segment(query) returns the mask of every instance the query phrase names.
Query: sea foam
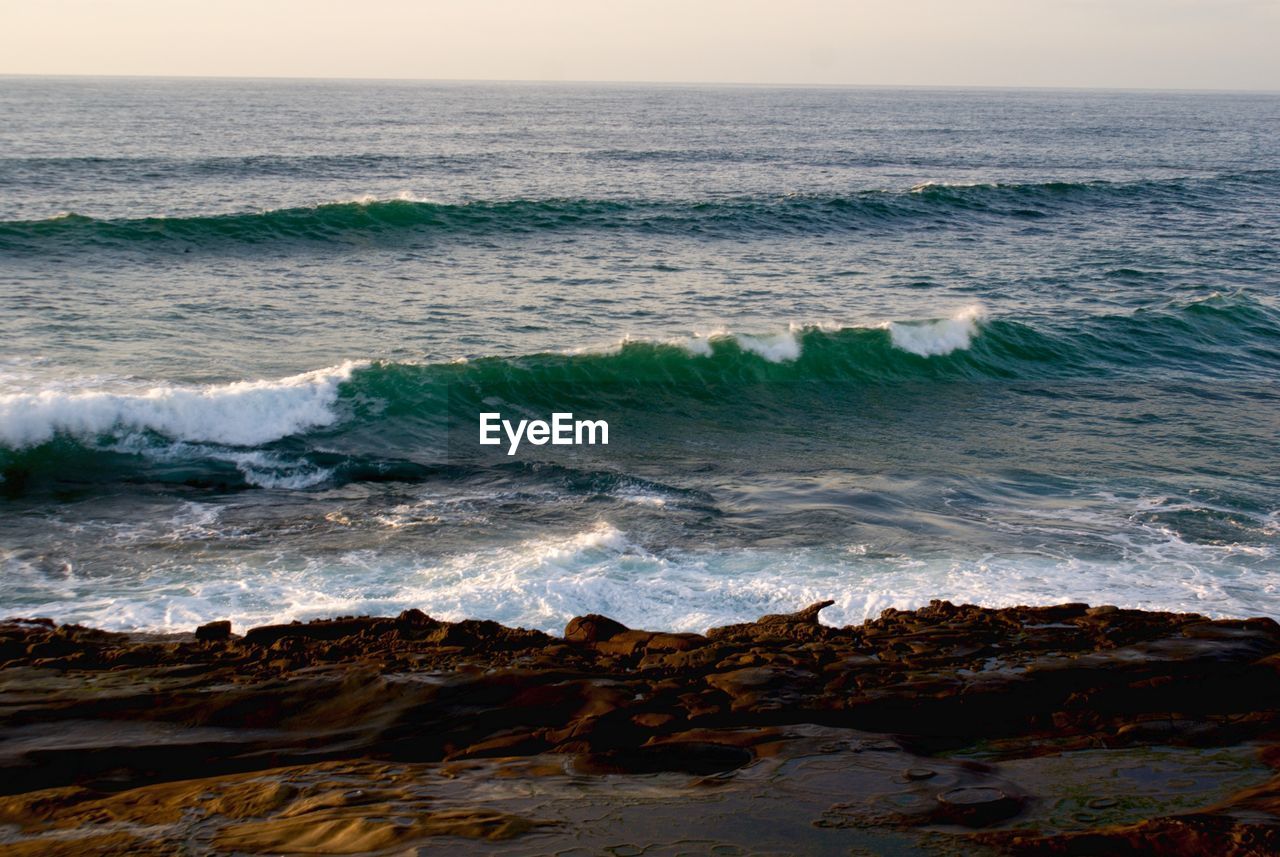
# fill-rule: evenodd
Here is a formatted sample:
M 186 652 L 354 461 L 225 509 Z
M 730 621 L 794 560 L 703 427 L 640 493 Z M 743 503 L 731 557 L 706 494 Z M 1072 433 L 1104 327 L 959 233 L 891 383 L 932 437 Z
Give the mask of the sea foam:
M 255 446 L 335 422 L 338 388 L 362 363 L 351 362 L 276 380 L 261 380 L 197 386 L 165 384 L 134 390 L 109 390 L 57 385 L 34 392 L 0 394 L 0 443 L 13 449 L 44 443 L 57 435 L 69 435 L 87 441 L 112 433 L 151 431 L 173 440 L 224 444 L 231 446 Z
M 986 310 L 978 305 L 971 305 L 947 318 L 924 322 L 904 322 L 892 321 L 879 324 L 876 328 L 888 331 L 893 347 L 924 357 L 940 356 L 969 348 L 980 331 L 980 324 L 987 316 Z M 718 341 L 733 341 L 742 351 L 754 354 L 772 363 L 783 363 L 797 360 L 803 355 L 805 334 L 808 330 L 835 333 L 845 330 L 863 330 L 869 328 L 847 327 L 826 323 L 811 325 L 791 324 L 787 330 L 769 334 L 755 334 L 735 333 L 723 328 L 707 333 L 698 333 L 691 337 L 668 341 L 693 356 L 710 357 L 714 354 L 714 343 Z
M 767 336 L 736 335 L 735 339 L 743 350 L 756 354 L 768 361 L 776 363 L 795 360 L 800 357 L 802 346 L 795 328 L 784 332 Z
M 448 621 L 479 617 L 558 634 L 571 617 L 591 612 L 606 614 L 632 627 L 701 632 L 711 627 L 793 610 L 823 598 L 835 600 L 820 619 L 837 626 L 873 619 L 885 608 L 912 609 L 938 598 L 993 607 L 1078 601 L 1145 609 L 1198 612 L 1213 616 L 1280 615 L 1280 597 L 1268 583 L 1266 569 L 1224 564 L 1224 551 L 1150 533 L 1154 540 L 1143 552 L 1124 560 L 1089 560 L 1068 556 L 868 556 L 863 544 L 784 549 L 655 550 L 613 524 L 603 521 L 589 527 L 451 555 L 416 559 L 366 550 L 310 558 L 303 564 L 233 556 L 192 576 L 189 566 L 161 566 L 140 578 L 128 579 L 128 571 L 108 579 L 28 573 L 29 557 L 0 553 L 0 597 L 13 604 L 19 587 L 25 612 L 115 630 L 181 631 L 210 620 L 230 617 L 238 631 L 254 625 L 350 614 L 392 615 L 411 606 Z M 1161 574 L 1173 561 L 1178 574 Z
M 955 351 L 969 348 L 979 329 L 979 324 L 987 315 L 981 306 L 969 306 L 949 318 L 925 323 L 912 323 L 890 322 L 883 326 L 889 331 L 893 345 L 900 349 L 923 357 L 942 356 Z

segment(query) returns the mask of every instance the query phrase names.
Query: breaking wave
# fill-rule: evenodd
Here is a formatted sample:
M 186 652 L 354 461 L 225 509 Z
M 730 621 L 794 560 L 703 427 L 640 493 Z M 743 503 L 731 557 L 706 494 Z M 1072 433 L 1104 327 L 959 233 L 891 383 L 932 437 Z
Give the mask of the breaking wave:
M 980 307 L 968 307 L 945 318 L 857 327 L 794 326 L 769 335 L 720 332 L 669 341 L 624 341 L 609 349 L 429 363 L 354 361 L 277 380 L 257 380 L 202 386 L 156 383 L 104 389 L 64 383 L 0 395 L 0 474 L 11 487 L 40 472 L 85 475 L 104 469 L 109 480 L 145 462 L 159 481 L 193 478 L 270 487 L 305 488 L 331 479 L 393 479 L 420 476 L 424 449 L 440 449 L 448 442 L 450 416 L 502 409 L 544 416 L 554 411 L 687 417 L 750 426 L 755 415 L 773 414 L 774 425 L 807 419 L 812 408 L 843 402 L 858 390 L 877 389 L 879 401 L 890 402 L 899 391 L 928 385 L 1146 377 L 1153 369 L 1203 378 L 1252 378 L 1263 363 L 1280 369 L 1280 315 L 1268 306 L 1237 295 L 1216 295 L 1200 301 L 1132 314 L 1093 317 L 1069 328 L 1046 328 L 986 315 Z

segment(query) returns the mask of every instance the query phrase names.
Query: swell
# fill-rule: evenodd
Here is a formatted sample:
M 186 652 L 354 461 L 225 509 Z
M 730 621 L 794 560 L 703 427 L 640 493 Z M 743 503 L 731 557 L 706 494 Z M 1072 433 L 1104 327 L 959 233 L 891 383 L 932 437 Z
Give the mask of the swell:
M 1238 293 L 1123 315 L 1093 317 L 1054 328 L 1005 319 L 987 319 L 978 307 L 924 322 L 892 322 L 872 327 L 794 327 L 767 335 L 720 333 L 669 341 L 628 341 L 598 352 L 494 357 L 446 363 L 351 362 L 274 381 L 248 381 L 198 387 L 167 384 L 110 391 L 57 387 L 0 395 L 0 474 L 5 492 L 20 492 L 35 479 L 74 474 L 81 480 L 137 479 L 168 483 L 305 488 L 332 481 L 418 480 L 446 461 L 451 429 L 464 424 L 472 436 L 477 413 L 496 410 L 545 416 L 554 411 L 707 421 L 748 431 L 780 430 L 805 424 L 814 407 L 837 405 L 859 392 L 873 391 L 882 404 L 932 385 L 1083 381 L 1094 387 L 1112 380 L 1175 379 L 1202 386 L 1280 378 L 1280 312 Z
M 261 211 L 197 216 L 102 219 L 71 213 L 47 219 L 0 222 L 0 250 L 15 252 L 116 248 L 175 248 L 264 245 L 293 242 L 343 244 L 468 235 L 510 235 L 569 230 L 620 230 L 712 238 L 775 234 L 816 234 L 910 226 L 939 228 L 969 225 L 980 219 L 1033 221 L 1073 211 L 1143 206 L 1202 208 L 1209 204 L 1236 205 L 1251 192 L 1267 198 L 1280 182 L 1280 172 L 1264 170 L 1216 177 L 1122 182 L 1097 181 L 957 185 L 924 182 L 908 191 L 874 190 L 835 196 L 800 195 L 679 201 L 547 198 L 449 203 L 404 199 L 372 199 Z
M 53 157 L 0 157 L 0 179 L 16 183 L 47 180 L 50 174 L 99 183 L 126 183 L 162 180 L 273 178 L 349 178 L 355 170 L 379 177 L 412 175 L 436 169 L 476 168 L 494 160 L 495 156 L 483 153 L 468 153 L 453 155 L 401 156 L 370 152 L 350 154 L 272 155 L 219 156 L 192 158 L 169 157 L 85 156 Z

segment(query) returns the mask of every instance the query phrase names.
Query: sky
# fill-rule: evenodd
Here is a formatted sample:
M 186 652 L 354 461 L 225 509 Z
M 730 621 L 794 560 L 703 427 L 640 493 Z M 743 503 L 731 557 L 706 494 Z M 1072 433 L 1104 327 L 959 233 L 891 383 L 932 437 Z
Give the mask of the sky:
M 1280 90 L 1280 0 L 745 0 L 236 0 L 0 0 L 0 74 L 48 74 L 688 82 L 785 84 L 1027 86 Z

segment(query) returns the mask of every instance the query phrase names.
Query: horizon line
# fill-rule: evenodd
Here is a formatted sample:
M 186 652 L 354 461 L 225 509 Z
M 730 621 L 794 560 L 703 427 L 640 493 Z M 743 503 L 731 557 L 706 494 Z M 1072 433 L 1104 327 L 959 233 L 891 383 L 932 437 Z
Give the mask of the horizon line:
M 671 80 L 490 78 L 408 77 L 296 75 L 178 74 L 38 72 L 0 72 L 0 78 L 43 78 L 155 80 L 254 81 L 307 81 L 389 83 L 436 83 L 528 85 L 586 85 L 759 88 L 974 90 L 1011 90 L 1188 93 L 1247 94 L 1280 95 L 1280 88 L 1172 87 L 1119 85 L 1040 84 L 950 84 L 806 82 L 682 81 Z

